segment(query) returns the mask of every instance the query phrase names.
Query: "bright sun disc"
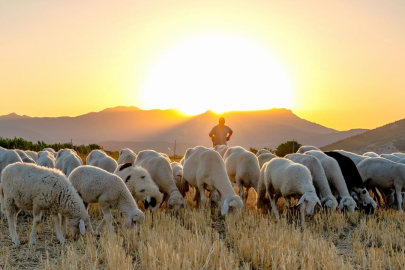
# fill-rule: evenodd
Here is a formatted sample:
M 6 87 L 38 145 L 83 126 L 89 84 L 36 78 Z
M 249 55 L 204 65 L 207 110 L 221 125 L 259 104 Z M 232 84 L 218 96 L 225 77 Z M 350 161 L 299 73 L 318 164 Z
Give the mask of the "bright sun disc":
M 158 108 L 163 109 L 176 108 L 188 114 L 199 114 L 210 109 L 218 113 L 229 111 L 257 110 L 275 108 L 289 108 L 291 103 L 291 83 L 285 71 L 267 51 L 254 43 L 240 38 L 225 36 L 205 36 L 190 40 L 172 49 L 155 64 L 149 74 L 143 86 L 141 96 L 145 109 Z

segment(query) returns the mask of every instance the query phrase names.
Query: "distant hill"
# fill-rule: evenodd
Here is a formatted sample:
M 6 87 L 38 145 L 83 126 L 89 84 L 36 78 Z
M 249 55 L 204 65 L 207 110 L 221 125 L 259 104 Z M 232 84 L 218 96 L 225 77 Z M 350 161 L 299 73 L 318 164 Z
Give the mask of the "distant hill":
M 7 137 L 22 137 L 31 141 L 43 141 L 47 143 L 68 142 L 72 139 L 74 144 L 82 144 L 97 143 L 101 145 L 107 150 L 118 150 L 133 144 L 134 150 L 150 148 L 169 153 L 176 139 L 178 147 L 177 152 L 180 156 L 190 146 L 201 145 L 210 146 L 211 142 L 208 134 L 213 126 L 217 124 L 219 116 L 211 111 L 195 116 L 187 116 L 175 109 L 163 110 L 144 110 L 134 107 L 125 107 L 121 106 L 74 117 L 38 117 L 20 116 L 14 113 L 6 116 L 0 116 L 0 136 Z M 229 144 L 230 146 L 239 145 L 247 148 L 251 146 L 258 148 L 266 146 L 275 149 L 280 143 L 293 139 L 303 144 L 309 144 L 317 146 L 325 145 L 365 131 L 361 129 L 346 131 L 338 131 L 300 118 L 291 111 L 286 109 L 273 109 L 257 111 L 236 111 L 224 113 L 226 123 L 235 131 Z
M 397 152 L 398 151 L 405 152 L 405 119 L 400 120 L 372 130 L 367 131 L 361 134 L 356 135 L 345 139 L 340 140 L 336 142 L 325 146 L 320 149 L 324 150 L 330 150 L 341 149 L 354 152 L 361 154 L 365 152 L 372 151 L 380 154 L 387 153 Z

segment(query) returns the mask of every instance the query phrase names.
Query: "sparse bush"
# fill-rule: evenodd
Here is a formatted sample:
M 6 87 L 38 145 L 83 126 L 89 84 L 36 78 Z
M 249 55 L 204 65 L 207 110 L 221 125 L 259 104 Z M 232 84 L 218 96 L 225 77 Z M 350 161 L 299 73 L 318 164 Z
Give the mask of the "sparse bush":
M 287 141 L 287 142 L 280 144 L 277 148 L 275 152 L 276 155 L 280 157 L 283 157 L 288 154 L 294 153 L 298 152 L 297 151 L 302 145 L 295 141 Z

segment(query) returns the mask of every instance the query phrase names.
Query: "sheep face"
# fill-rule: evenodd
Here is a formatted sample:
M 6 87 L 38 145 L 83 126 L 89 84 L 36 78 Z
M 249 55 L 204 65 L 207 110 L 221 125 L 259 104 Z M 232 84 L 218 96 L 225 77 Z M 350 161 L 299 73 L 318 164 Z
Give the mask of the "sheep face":
M 347 211 L 351 213 L 355 211 L 356 205 L 357 207 L 356 203 L 352 197 L 348 196 L 343 196 L 341 199 L 339 206 L 342 211 L 345 207 L 347 210 Z
M 167 208 L 169 209 L 173 209 L 176 211 L 180 209 L 181 207 L 185 207 L 186 205 L 185 201 L 181 194 L 177 191 L 175 191 L 171 193 L 170 197 L 167 202 Z
M 321 208 L 321 202 L 317 196 L 315 195 L 317 194 L 306 192 L 308 193 L 303 194 L 296 206 L 300 206 L 303 207 L 306 214 L 307 215 L 313 215 L 315 207 L 318 204 Z
M 355 188 L 354 190 L 358 195 L 360 203 L 364 204 L 365 202 L 368 206 L 370 204 L 374 209 L 377 208 L 377 204 L 370 196 L 366 188 Z
M 124 181 L 133 196 L 134 196 L 136 200 L 141 200 L 144 204 L 146 210 L 151 206 L 152 211 L 156 210 L 160 205 L 162 203 L 163 197 L 157 186 L 153 181 L 149 173 L 143 168 L 138 166 L 134 166 L 133 167 L 131 163 L 127 163 L 118 167 L 115 173 L 117 175 Z
M 126 217 L 125 226 L 124 224 L 125 229 L 131 229 L 135 227 L 136 226 L 137 233 L 138 231 L 139 233 L 140 226 L 144 221 L 145 218 L 143 213 L 141 210 L 137 209 L 136 209 L 131 213 L 129 213 Z
M 238 209 L 242 209 L 243 207 L 243 203 L 242 199 L 238 196 L 236 195 L 234 195 L 224 200 L 223 205 L 221 210 L 221 214 L 224 215 L 231 209 L 231 210 Z
M 67 222 L 70 232 L 71 230 L 72 235 L 75 240 L 78 238 L 79 234 L 84 235 L 87 229 L 91 228 L 90 218 L 87 214 L 85 217 L 81 218 L 76 218 L 68 219 Z
M 338 204 L 336 198 L 332 196 L 327 196 L 323 198 L 322 198 L 321 202 L 327 207 L 334 210 L 337 208 Z

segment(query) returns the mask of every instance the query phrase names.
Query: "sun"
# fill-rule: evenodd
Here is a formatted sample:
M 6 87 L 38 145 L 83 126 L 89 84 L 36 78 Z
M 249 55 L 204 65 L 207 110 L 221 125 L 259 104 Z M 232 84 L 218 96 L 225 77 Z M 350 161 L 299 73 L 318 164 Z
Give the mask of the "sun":
M 227 111 L 259 110 L 274 108 L 290 108 L 291 100 L 291 82 L 285 70 L 268 51 L 252 41 L 238 37 L 222 35 L 209 35 L 191 39 L 171 49 L 157 61 L 149 73 L 141 91 L 142 104 L 148 109 L 157 108 L 161 109 L 176 108 L 188 114 L 194 115 L 210 110 L 219 113 Z

